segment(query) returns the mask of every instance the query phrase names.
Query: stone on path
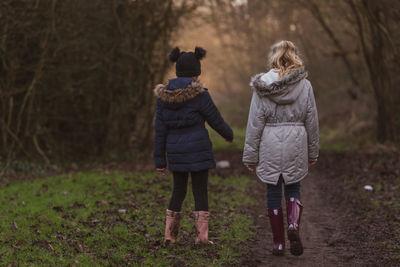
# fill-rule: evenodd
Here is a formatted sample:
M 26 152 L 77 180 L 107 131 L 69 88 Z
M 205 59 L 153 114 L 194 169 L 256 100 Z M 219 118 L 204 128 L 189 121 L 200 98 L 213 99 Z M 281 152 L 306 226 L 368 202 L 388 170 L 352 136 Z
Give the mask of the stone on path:
M 216 167 L 220 169 L 230 168 L 229 167 L 231 166 L 229 161 L 225 160 L 221 160 L 223 161 L 219 161 L 216 163 Z

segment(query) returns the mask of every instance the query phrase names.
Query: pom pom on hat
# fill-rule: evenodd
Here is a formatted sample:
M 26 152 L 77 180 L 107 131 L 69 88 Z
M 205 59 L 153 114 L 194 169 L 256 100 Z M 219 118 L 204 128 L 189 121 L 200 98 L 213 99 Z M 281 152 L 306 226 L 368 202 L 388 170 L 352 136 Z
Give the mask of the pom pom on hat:
M 176 62 L 181 55 L 182 53 L 180 51 L 179 47 L 175 47 L 171 52 L 169 56 L 170 61 L 175 62 Z
M 196 47 L 194 53 L 195 57 L 200 60 L 206 56 L 206 50 L 204 50 L 204 49 L 200 47 Z
M 193 77 L 201 75 L 201 65 L 200 60 L 205 57 L 207 51 L 200 47 L 195 47 L 195 52 L 190 52 L 180 51 L 179 47 L 175 47 L 170 53 L 169 58 L 172 62 L 176 62 L 176 75 L 179 77 Z

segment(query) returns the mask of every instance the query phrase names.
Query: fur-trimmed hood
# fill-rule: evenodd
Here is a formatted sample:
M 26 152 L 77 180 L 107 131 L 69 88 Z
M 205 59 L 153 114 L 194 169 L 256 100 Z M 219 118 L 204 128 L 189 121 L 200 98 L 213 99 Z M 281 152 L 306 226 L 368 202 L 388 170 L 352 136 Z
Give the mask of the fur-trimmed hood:
M 251 78 L 250 86 L 262 97 L 268 97 L 273 101 L 279 104 L 286 104 L 291 103 L 296 100 L 298 96 L 301 92 L 302 86 L 296 86 L 299 82 L 303 81 L 308 75 L 304 68 L 300 68 L 291 72 L 280 79 L 279 80 L 278 73 L 279 71 L 275 69 L 271 69 L 268 73 L 261 73 L 257 74 Z
M 202 93 L 206 90 L 203 84 L 202 85 L 199 81 L 193 80 L 192 82 L 188 84 L 186 88 L 178 88 L 170 89 L 169 90 L 168 85 L 160 84 L 155 87 L 154 92 L 155 96 L 163 101 L 167 103 L 182 103 L 191 99 Z

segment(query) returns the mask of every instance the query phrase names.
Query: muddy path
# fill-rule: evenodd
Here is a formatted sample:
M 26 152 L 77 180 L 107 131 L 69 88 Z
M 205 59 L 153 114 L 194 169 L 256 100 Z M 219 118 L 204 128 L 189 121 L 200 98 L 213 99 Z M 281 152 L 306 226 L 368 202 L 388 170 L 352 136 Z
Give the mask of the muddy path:
M 316 184 L 312 181 L 318 178 L 317 171 L 313 170 L 303 182 L 301 191 L 304 208 L 301 224 L 301 234 L 304 247 L 304 254 L 299 257 L 291 255 L 289 251 L 289 242 L 286 243 L 285 256 L 281 257 L 273 256 L 270 251 L 272 247 L 272 235 L 269 223 L 269 219 L 266 214 L 265 193 L 265 185 L 257 181 L 254 187 L 254 195 L 261 200 L 252 212 L 256 226 L 256 238 L 250 246 L 251 255 L 250 260 L 247 264 L 249 266 L 334 266 L 355 265 L 354 254 L 354 248 L 348 247 L 341 242 L 344 238 L 344 231 L 340 230 L 341 222 L 341 218 L 337 211 L 327 205 L 323 198 L 323 194 L 319 191 Z
M 368 171 L 369 177 L 365 175 L 366 171 L 362 163 L 374 161 L 377 157 L 382 159 L 383 155 L 321 153 L 320 161 L 318 165 L 312 168 L 308 176 L 302 181 L 301 194 L 304 207 L 300 229 L 304 247 L 304 254 L 298 257 L 291 255 L 289 249 L 289 242 L 286 243 L 285 256 L 279 257 L 271 255 L 272 241 L 272 235 L 266 208 L 266 185 L 258 180 L 254 174 L 250 174 L 241 164 L 241 152 L 227 152 L 221 151 L 216 153 L 216 160 L 228 159 L 231 163 L 232 167 L 228 169 L 213 171 L 215 175 L 226 177 L 233 175 L 242 175 L 254 177 L 253 184 L 249 192 L 257 201 L 257 205 L 249 208 L 249 215 L 255 219 L 256 236 L 246 244 L 248 252 L 240 266 L 400 266 L 400 262 L 396 258 L 396 252 L 387 248 L 387 243 L 398 244 L 398 239 L 393 233 L 399 234 L 398 224 L 399 216 L 394 216 L 392 220 L 382 220 L 381 216 L 388 216 L 379 213 L 379 207 L 375 207 L 370 203 L 374 196 L 365 195 L 362 188 L 363 183 L 376 181 L 382 173 L 391 173 L 398 172 L 396 162 L 398 162 L 399 154 L 387 155 L 387 162 L 393 162 L 392 166 L 385 165 L 384 169 L 371 167 Z M 373 192 L 382 196 L 396 198 L 391 191 L 381 190 L 381 192 Z M 365 215 L 372 211 L 378 211 L 376 217 Z M 354 182 L 349 183 L 347 176 L 350 172 Z

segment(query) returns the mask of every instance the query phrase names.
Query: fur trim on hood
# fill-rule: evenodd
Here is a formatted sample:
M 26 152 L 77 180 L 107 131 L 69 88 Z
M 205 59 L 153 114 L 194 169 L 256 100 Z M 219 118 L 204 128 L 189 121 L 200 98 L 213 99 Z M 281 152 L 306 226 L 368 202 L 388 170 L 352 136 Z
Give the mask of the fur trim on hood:
M 197 81 L 193 81 L 192 83 L 187 86 L 187 88 L 182 88 L 171 90 L 166 89 L 166 85 L 162 84 L 157 85 L 154 90 L 154 93 L 156 97 L 161 99 L 163 101 L 169 103 L 181 103 L 189 100 L 204 92 L 205 90 L 204 85 Z
M 262 80 L 261 77 L 266 73 L 261 73 L 257 74 L 251 78 L 250 86 L 255 89 L 257 93 L 261 96 L 277 95 L 285 92 L 288 87 L 300 81 L 301 80 L 306 78 L 308 74 L 303 67 L 303 68 L 298 69 L 291 72 L 280 79 L 269 84 Z

